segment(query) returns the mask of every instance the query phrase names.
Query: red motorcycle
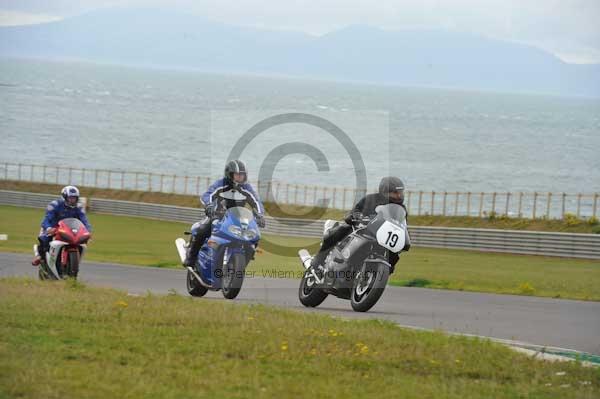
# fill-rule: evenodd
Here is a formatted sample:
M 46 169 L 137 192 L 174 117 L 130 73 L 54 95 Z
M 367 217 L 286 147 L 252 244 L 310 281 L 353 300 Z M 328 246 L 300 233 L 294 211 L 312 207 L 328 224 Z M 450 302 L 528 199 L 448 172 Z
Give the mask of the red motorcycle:
M 75 218 L 66 218 L 59 222 L 53 234 L 53 239 L 50 243 L 49 250 L 42 258 L 39 269 L 39 278 L 42 280 L 56 280 L 63 279 L 68 277 L 76 279 L 79 269 L 81 259 L 87 247 L 87 243 L 91 237 L 90 233 L 82 222 Z M 37 244 L 34 248 L 34 252 L 37 253 Z

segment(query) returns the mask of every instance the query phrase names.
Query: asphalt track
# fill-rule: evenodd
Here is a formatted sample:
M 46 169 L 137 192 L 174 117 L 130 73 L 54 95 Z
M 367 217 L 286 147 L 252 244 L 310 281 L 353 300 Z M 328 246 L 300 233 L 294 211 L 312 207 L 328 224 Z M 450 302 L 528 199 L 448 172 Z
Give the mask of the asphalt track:
M 454 333 L 463 333 L 528 343 L 537 345 L 564 348 L 600 355 L 600 303 L 581 301 L 452 291 L 388 286 L 378 304 L 366 313 L 353 312 L 348 301 L 330 297 L 316 309 L 306 309 L 299 303 L 297 295 L 299 280 L 258 277 L 254 277 L 246 279 L 240 295 L 234 301 L 238 303 L 260 303 L 313 312 L 326 313 L 347 318 L 374 318 L 390 320 L 404 326 L 441 330 Z M 183 295 L 188 295 L 185 286 L 185 269 L 178 270 L 89 262 L 84 259 L 79 276 L 80 280 L 91 285 L 121 289 L 134 294 L 144 294 L 148 292 L 163 294 L 175 291 Z M 37 269 L 30 265 L 31 256 L 22 254 L 0 253 L 0 277 L 15 276 L 26 276 L 37 277 Z M 224 300 L 220 292 L 210 292 L 199 300 Z

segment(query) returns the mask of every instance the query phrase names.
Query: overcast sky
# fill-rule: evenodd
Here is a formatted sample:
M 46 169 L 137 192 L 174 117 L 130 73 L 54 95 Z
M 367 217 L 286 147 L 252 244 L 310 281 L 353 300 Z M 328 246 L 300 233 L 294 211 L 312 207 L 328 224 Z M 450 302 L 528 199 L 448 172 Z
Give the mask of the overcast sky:
M 364 24 L 389 29 L 446 29 L 483 34 L 490 37 L 535 45 L 558 56 L 567 62 L 586 63 L 600 63 L 600 0 L 384 0 L 196 0 L 0 0 L 0 25 L 15 25 L 36 23 L 55 20 L 104 7 L 122 6 L 141 7 L 170 7 L 230 24 L 269 28 L 298 30 L 314 34 L 322 34 L 352 24 Z

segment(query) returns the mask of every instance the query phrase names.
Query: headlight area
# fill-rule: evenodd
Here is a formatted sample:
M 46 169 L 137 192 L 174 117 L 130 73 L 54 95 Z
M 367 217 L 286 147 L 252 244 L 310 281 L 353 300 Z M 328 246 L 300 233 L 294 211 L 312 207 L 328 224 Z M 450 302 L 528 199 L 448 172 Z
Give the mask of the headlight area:
M 252 240 L 256 238 L 257 236 L 257 232 L 253 229 L 242 230 L 239 226 L 231 225 L 227 228 L 229 232 L 237 237 L 244 238 L 242 239 L 248 240 Z
M 239 226 L 231 225 L 228 227 L 228 231 L 232 234 L 238 237 L 242 237 L 242 232 L 240 227 Z
M 243 237 L 248 240 L 253 240 L 257 237 L 257 233 L 255 230 L 251 229 L 250 229 L 243 232 Z

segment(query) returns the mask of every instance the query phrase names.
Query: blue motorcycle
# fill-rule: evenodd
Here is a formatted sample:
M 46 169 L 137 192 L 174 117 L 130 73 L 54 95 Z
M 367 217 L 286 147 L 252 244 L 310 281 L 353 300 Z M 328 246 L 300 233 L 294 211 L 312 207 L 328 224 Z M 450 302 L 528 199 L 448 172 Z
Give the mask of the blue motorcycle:
M 221 201 L 221 218 L 216 218 L 212 223 L 212 233 L 200 249 L 195 267 L 187 267 L 187 289 L 189 294 L 193 296 L 202 297 L 210 290 L 216 291 L 221 290 L 225 298 L 234 299 L 240 292 L 244 279 L 246 266 L 253 259 L 260 237 L 260 233 L 253 214 L 249 209 L 239 206 L 234 206 L 224 210 L 225 201 Z M 175 243 L 182 261 L 184 261 L 188 244 L 183 238 L 177 238 Z M 236 201 L 238 192 L 220 194 L 223 199 Z

